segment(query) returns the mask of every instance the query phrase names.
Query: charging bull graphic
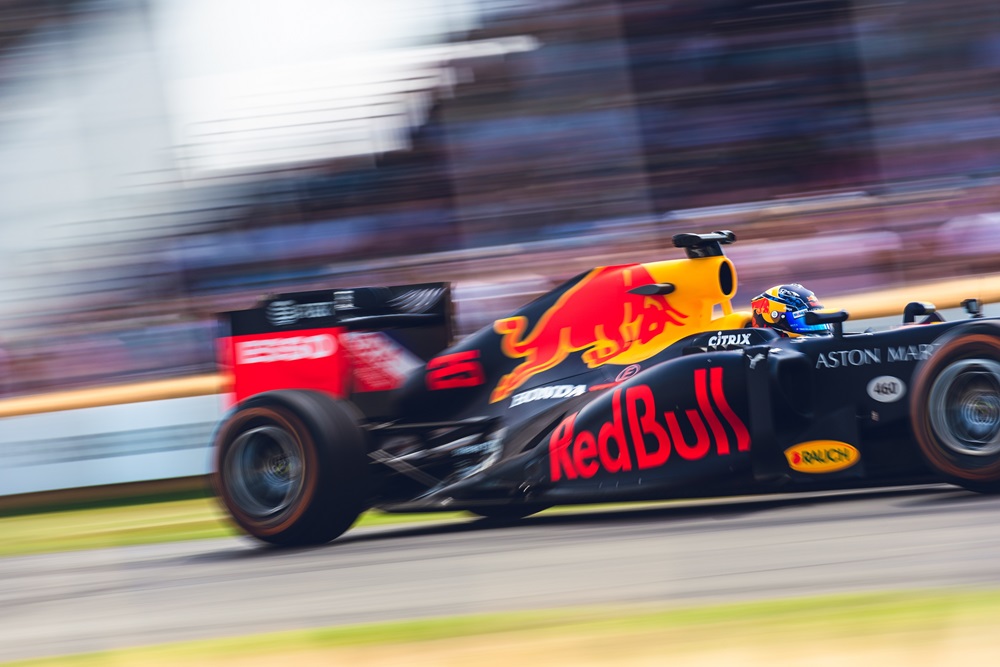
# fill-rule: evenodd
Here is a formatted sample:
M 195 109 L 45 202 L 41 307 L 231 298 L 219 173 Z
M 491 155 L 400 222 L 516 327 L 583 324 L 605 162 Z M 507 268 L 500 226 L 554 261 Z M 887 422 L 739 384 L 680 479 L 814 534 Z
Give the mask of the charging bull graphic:
M 629 293 L 631 288 L 656 282 L 643 264 L 595 268 L 559 298 L 557 302 L 542 315 L 531 331 L 526 333 L 528 319 L 522 315 L 506 318 L 494 322 L 494 331 L 501 335 L 501 350 L 507 357 L 525 360 L 502 378 L 491 394 L 491 403 L 505 399 L 532 377 L 556 366 L 572 353 L 583 351 L 582 359 L 590 369 L 619 360 L 635 348 L 653 343 L 641 358 L 648 358 L 664 347 L 653 342 L 671 326 L 680 327 L 688 316 L 672 306 L 665 295 L 640 295 Z M 628 364 L 638 360 L 634 354 L 629 354 Z M 677 338 L 670 335 L 668 343 Z

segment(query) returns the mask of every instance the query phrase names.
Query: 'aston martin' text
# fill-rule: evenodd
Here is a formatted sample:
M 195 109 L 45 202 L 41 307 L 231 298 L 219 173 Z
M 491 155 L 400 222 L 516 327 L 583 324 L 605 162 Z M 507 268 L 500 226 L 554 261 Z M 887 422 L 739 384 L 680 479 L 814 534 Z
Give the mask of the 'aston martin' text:
M 933 354 L 935 345 L 931 344 L 914 345 L 889 347 L 884 350 L 876 348 L 872 349 L 861 349 L 837 350 L 819 353 L 814 367 L 826 369 L 875 365 L 884 363 L 913 362 L 920 361 L 928 358 Z

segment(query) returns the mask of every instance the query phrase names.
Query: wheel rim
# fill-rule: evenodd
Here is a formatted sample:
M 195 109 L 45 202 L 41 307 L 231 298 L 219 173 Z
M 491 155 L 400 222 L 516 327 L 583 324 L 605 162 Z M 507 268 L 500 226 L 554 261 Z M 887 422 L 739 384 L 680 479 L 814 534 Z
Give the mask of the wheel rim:
M 274 425 L 267 425 L 254 428 L 240 435 L 234 442 L 226 459 L 226 470 L 232 500 L 242 512 L 258 520 L 272 519 L 280 516 L 292 506 L 302 490 L 304 483 L 304 469 L 300 447 L 296 439 L 284 429 Z
M 990 456 L 1000 452 L 1000 362 L 984 359 L 968 359 L 951 364 L 935 381 L 929 397 L 929 413 L 932 426 L 941 442 L 955 453 L 973 456 Z

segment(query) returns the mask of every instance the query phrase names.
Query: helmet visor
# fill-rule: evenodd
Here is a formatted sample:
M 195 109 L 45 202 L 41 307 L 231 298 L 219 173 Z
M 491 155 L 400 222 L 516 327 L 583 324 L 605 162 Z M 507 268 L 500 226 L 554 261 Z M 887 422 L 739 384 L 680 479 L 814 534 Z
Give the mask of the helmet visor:
M 786 320 L 791 331 L 795 333 L 804 335 L 831 334 L 832 330 L 831 326 L 827 324 L 819 324 L 811 325 L 806 323 L 805 316 L 811 309 L 804 309 L 786 313 Z

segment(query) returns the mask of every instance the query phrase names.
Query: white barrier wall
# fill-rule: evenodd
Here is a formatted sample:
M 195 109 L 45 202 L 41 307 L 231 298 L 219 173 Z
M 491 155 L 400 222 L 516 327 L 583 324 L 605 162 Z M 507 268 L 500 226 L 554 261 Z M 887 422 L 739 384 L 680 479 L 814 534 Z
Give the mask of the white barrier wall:
M 3 418 L 0 428 L 0 496 L 73 488 L 203 475 L 211 471 L 211 436 L 224 411 L 222 395 L 210 395 L 79 409 Z

